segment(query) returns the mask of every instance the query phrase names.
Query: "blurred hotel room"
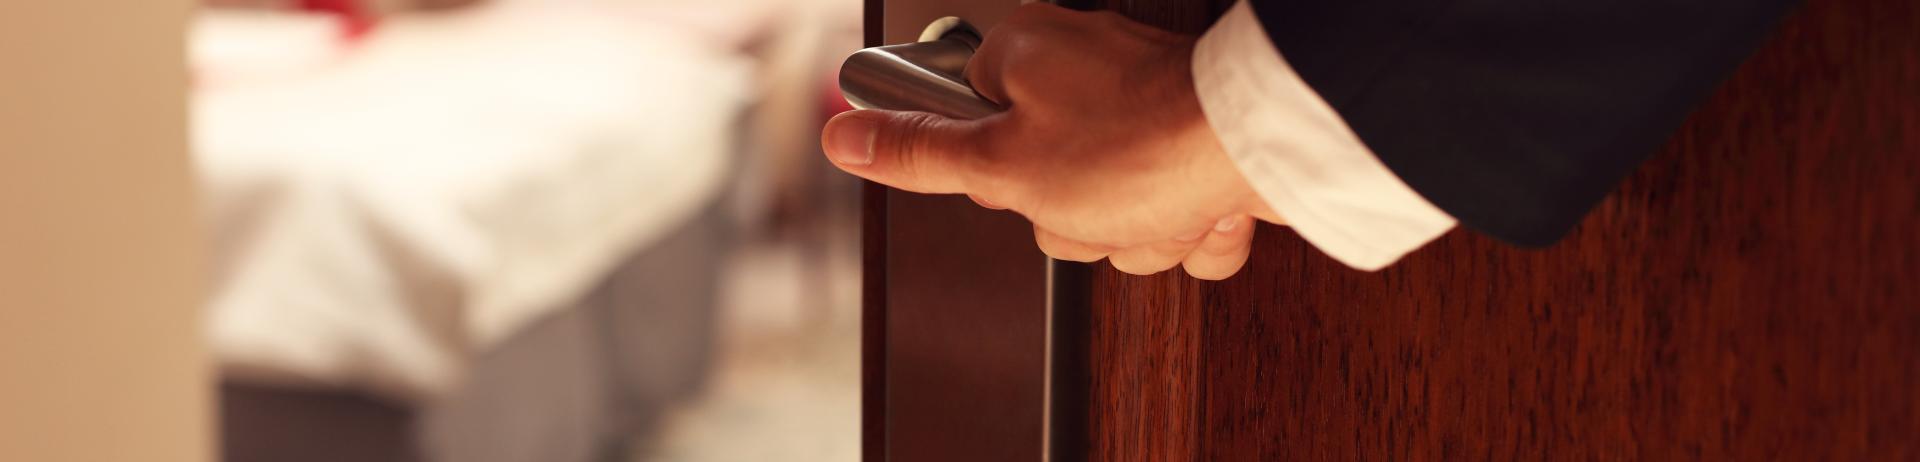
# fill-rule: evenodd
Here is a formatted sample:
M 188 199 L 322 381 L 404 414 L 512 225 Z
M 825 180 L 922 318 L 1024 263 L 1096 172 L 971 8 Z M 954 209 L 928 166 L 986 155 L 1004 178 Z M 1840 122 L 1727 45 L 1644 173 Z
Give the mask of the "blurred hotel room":
M 1362 2 L 1270 2 L 1165 0 L 1060 1 L 1054 6 L 1115 11 L 1085 15 L 1018 0 L 17 0 L 0 4 L 0 462 L 713 462 L 1409 459 L 1920 460 L 1920 180 L 1920 1 L 1782 2 L 1486 2 L 1407 9 Z M 866 187 L 825 160 L 819 136 L 828 118 L 849 109 L 836 72 L 869 36 L 903 43 L 917 32 L 931 41 L 854 55 L 850 87 L 863 106 L 1012 112 L 959 132 L 983 143 L 915 143 L 908 155 L 859 114 L 834 125 L 850 171 L 892 181 L 949 168 L 999 192 L 1041 191 L 1085 215 L 1166 228 L 1139 247 L 1167 266 L 1206 253 L 1242 276 L 1206 283 L 1186 273 L 1047 260 L 1033 240 L 1074 243 L 973 201 Z M 1355 271 L 1321 241 L 1392 259 L 1372 239 L 1427 245 L 1385 271 Z M 1022 106 L 998 106 L 953 74 L 981 31 L 998 34 L 972 81 Z M 1247 219 L 1277 197 L 1298 206 L 1292 229 Z M 1328 210 L 1383 228 L 1349 236 L 1324 222 Z M 1303 206 L 1283 170 L 1339 210 Z M 926 147 L 950 145 L 959 163 L 926 162 Z M 1099 259 L 1110 250 L 1071 244 L 1068 257 Z M 1423 189 L 1408 167 L 1448 181 Z M 1200 32 L 1197 43 L 1152 30 Z M 1172 236 L 1183 216 L 1197 232 Z
M 860 45 L 860 5 L 854 0 L 206 0 L 190 25 L 191 144 L 208 254 L 206 333 L 218 371 L 218 446 L 228 461 L 845 461 L 859 458 L 857 182 L 819 161 L 818 127 L 845 104 L 832 83 L 839 60 Z

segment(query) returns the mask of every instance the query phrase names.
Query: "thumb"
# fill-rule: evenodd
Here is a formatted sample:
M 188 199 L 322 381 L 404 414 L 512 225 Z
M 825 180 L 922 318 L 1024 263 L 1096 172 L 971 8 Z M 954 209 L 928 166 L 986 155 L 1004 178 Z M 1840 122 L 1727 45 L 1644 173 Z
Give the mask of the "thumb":
M 826 124 L 822 137 L 823 149 L 836 166 L 849 173 L 903 190 L 922 193 L 963 193 L 968 179 L 974 173 L 975 149 L 975 122 L 950 119 L 927 113 L 874 110 L 857 110 L 839 114 Z

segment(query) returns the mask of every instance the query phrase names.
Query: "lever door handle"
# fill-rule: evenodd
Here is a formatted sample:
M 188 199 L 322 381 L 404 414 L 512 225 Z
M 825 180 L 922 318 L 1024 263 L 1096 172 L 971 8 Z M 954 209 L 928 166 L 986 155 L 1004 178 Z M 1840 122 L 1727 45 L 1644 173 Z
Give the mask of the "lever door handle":
M 928 112 L 952 118 L 975 119 L 1003 111 L 1002 107 L 979 95 L 965 80 L 964 69 L 983 38 L 976 30 L 958 18 L 949 17 L 936 21 L 924 31 L 918 42 L 861 49 L 848 58 L 841 69 L 839 78 L 842 94 L 856 108 Z

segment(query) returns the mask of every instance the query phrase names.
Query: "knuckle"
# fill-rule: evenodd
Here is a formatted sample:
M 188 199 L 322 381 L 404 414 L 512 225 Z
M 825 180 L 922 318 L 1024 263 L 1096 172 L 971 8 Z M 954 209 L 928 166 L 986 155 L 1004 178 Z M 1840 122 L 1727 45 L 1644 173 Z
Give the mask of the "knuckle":
M 970 193 L 966 196 L 978 205 L 984 208 L 996 210 L 1005 210 L 1006 208 L 991 200 L 989 200 L 979 194 Z
M 1234 272 L 1224 271 L 1218 268 L 1209 268 L 1203 265 L 1198 265 L 1190 264 L 1183 264 L 1183 267 L 1189 275 L 1197 279 L 1212 281 L 1216 281 L 1223 280 L 1231 276 Z
M 999 60 L 997 56 L 991 55 L 985 56 L 977 55 L 963 71 L 962 77 L 972 86 L 979 95 L 1004 107 L 1011 103 L 1003 88 L 1003 75 L 997 68 Z
M 928 158 L 932 155 L 929 151 L 936 148 L 931 143 L 928 135 L 938 121 L 937 116 L 928 113 L 910 112 L 898 116 L 891 130 L 880 130 L 876 136 L 875 143 L 893 154 L 893 160 L 898 171 L 905 175 L 916 176 L 924 170 Z
M 1181 266 L 1188 275 L 1197 279 L 1215 281 L 1222 279 L 1218 275 L 1211 271 L 1203 265 L 1199 265 L 1190 261 L 1188 262 L 1183 262 Z
M 1159 272 L 1158 270 L 1154 270 L 1146 267 L 1129 264 L 1125 264 L 1117 260 L 1112 262 L 1115 269 L 1127 274 L 1138 276 L 1150 276 Z
M 1227 256 L 1190 258 L 1182 264 L 1189 274 L 1196 278 L 1208 280 L 1222 280 L 1230 278 L 1240 272 L 1246 261 L 1245 255 L 1231 255 Z
M 991 79 L 994 75 L 986 68 L 991 67 L 990 59 L 991 55 L 985 55 L 987 49 L 983 45 L 981 52 L 977 53 L 969 62 L 962 72 L 962 76 L 967 82 L 976 86 L 991 83 Z
M 1059 244 L 1055 242 L 1057 238 L 1051 236 L 1046 232 L 1041 230 L 1036 227 L 1034 231 L 1034 239 L 1037 247 L 1050 257 L 1063 260 L 1064 252 L 1059 248 Z
M 1098 261 L 1105 257 L 1101 255 L 1086 253 L 1057 252 L 1047 253 L 1048 257 L 1057 260 L 1069 261 L 1083 263 L 1090 263 Z
M 1044 254 L 1053 259 L 1081 262 L 1097 261 L 1100 256 L 1085 252 L 1077 252 L 1070 249 L 1060 238 L 1052 236 L 1043 231 L 1035 230 L 1035 237 L 1036 244 Z
M 894 141 L 900 149 L 907 151 L 915 151 L 925 148 L 927 134 L 937 122 L 937 116 L 923 112 L 907 112 L 901 114 L 897 120 L 897 129 L 892 131 Z
M 1129 251 L 1119 254 L 1115 254 L 1109 257 L 1111 264 L 1118 270 L 1124 273 L 1143 276 L 1155 274 L 1172 267 L 1172 262 L 1160 262 L 1150 256 L 1140 255 L 1136 252 Z

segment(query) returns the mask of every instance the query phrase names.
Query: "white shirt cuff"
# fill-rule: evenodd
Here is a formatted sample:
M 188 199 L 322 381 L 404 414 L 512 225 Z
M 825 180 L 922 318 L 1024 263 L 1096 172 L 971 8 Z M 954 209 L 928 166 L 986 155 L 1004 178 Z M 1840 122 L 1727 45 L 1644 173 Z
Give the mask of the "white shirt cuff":
M 1268 37 L 1248 3 L 1241 0 L 1199 40 L 1192 60 L 1196 89 L 1205 116 L 1231 158 L 1253 188 L 1296 232 L 1324 253 L 1353 268 L 1370 271 L 1384 267 L 1451 229 L 1456 221 L 1407 186 L 1372 153 L 1326 102 L 1292 70 Z

